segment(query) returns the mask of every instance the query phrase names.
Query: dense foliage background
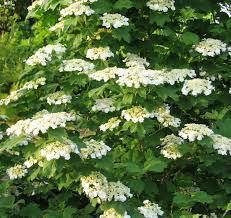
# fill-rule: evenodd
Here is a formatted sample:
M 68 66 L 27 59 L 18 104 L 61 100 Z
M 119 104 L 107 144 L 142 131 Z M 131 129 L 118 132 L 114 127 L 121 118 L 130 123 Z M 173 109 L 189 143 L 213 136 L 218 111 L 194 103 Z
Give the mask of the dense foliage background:
M 229 212 L 231 208 L 230 200 L 231 108 L 230 84 L 231 20 L 227 13 L 221 11 L 221 4 L 230 4 L 229 0 L 176 0 L 172 8 L 149 7 L 147 3 L 156 1 L 125 0 L 36 0 L 26 13 L 31 1 L 18 1 L 6 6 L 2 1 L 0 8 L 0 26 L 1 30 L 0 49 L 0 125 L 0 165 L 0 217 L 84 217 L 154 217 L 194 218 L 201 217 L 230 217 Z M 210 38 L 220 40 L 221 45 L 212 42 L 203 55 L 196 47 L 204 39 Z M 105 13 L 122 15 L 116 25 L 103 25 Z M 89 48 L 109 48 L 98 56 Z M 155 203 L 148 208 L 142 207 L 145 200 Z M 185 125 L 194 123 L 201 125 L 186 130 Z M 102 199 L 105 194 L 116 193 L 112 198 Z M 185 86 L 194 78 L 199 78 L 190 87 Z M 160 4 L 170 4 L 173 0 L 157 1 Z M 139 55 L 129 57 L 129 53 Z M 146 209 L 146 216 L 141 210 Z M 208 53 L 212 48 L 216 51 Z

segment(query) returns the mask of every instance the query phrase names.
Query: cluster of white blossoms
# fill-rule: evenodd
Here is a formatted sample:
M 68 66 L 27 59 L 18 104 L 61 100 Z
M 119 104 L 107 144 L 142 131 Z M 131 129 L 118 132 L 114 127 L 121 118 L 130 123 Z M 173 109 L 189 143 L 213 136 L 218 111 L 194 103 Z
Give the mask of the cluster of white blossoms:
M 36 79 L 38 80 L 33 80 L 28 82 L 23 85 L 23 87 L 17 90 L 11 92 L 9 96 L 8 95 L 5 99 L 1 99 L 0 101 L 0 105 L 8 105 L 9 103 L 17 101 L 20 97 L 22 97 L 24 93 L 26 90 L 37 89 L 38 87 L 46 84 L 46 78 L 42 77 L 40 78 Z
M 38 162 L 38 160 L 32 157 L 29 158 L 29 159 L 25 161 L 23 165 L 27 168 L 30 168 L 31 167 Z
M 191 93 L 191 95 L 196 96 L 200 94 L 203 94 L 207 96 L 211 94 L 214 89 L 215 91 L 215 87 L 213 86 L 211 81 L 206 79 L 196 78 L 195 79 L 187 80 L 185 81 L 181 91 L 185 95 L 189 95 L 187 94 Z
M 175 10 L 175 6 L 174 5 L 175 1 L 173 0 L 150 0 L 147 2 L 147 6 L 152 10 L 157 11 L 167 12 L 169 9 L 174 10 Z
M 122 61 L 125 62 L 126 67 L 136 67 L 134 66 L 143 67 L 147 67 L 151 64 L 145 59 L 147 58 L 143 58 L 136 54 L 131 53 L 127 53 L 126 58 Z
M 60 72 L 68 72 L 79 71 L 79 72 L 91 70 L 95 68 L 95 65 L 94 64 L 84 60 L 80 59 L 71 59 L 69 60 L 64 60 L 63 59 L 62 64 L 59 69 Z
M 46 0 L 37 0 L 33 1 L 32 6 L 31 4 L 28 8 L 27 7 L 28 11 L 32 11 L 43 4 L 44 2 L 45 4 Z
M 37 50 L 34 55 L 33 55 L 26 60 L 26 64 L 30 66 L 34 66 L 40 64 L 43 66 L 46 66 L 47 64 L 47 62 L 51 61 L 52 57 L 52 53 L 57 53 L 55 54 L 60 55 L 66 51 L 66 49 L 62 44 L 58 43 L 56 44 L 51 44 Z
M 118 127 L 121 122 L 121 121 L 118 117 L 114 117 L 110 119 L 109 118 L 108 122 L 101 125 L 100 124 L 100 128 L 99 126 L 100 130 L 104 132 L 108 130 L 112 131 L 114 129 Z
M 163 75 L 166 84 L 167 83 L 173 85 L 176 83 L 184 82 L 184 81 L 187 77 L 194 78 L 196 75 L 195 70 L 184 68 L 186 69 L 174 69 L 167 71 L 163 70 Z
M 15 165 L 15 166 L 10 168 L 6 170 L 7 175 L 9 176 L 10 180 L 14 180 L 15 179 L 24 177 L 27 173 L 28 172 L 26 168 L 22 165 Z
M 191 123 L 189 124 L 185 124 L 185 127 L 180 130 L 179 135 L 180 136 L 184 139 L 188 139 L 191 143 L 192 142 L 196 140 L 202 140 L 205 136 L 209 136 L 213 134 L 213 131 L 205 125 L 203 124 L 199 124 Z
M 204 56 L 208 56 L 213 57 L 220 54 L 221 52 L 225 52 L 227 49 L 227 44 L 223 42 L 222 41 L 217 39 L 207 38 L 208 39 L 203 39 L 201 42 L 196 45 L 194 45 L 194 49 L 198 52 L 202 54 Z
M 175 127 L 179 127 L 181 123 L 181 120 L 178 118 L 176 118 L 170 114 L 170 106 L 166 104 L 164 106 L 160 107 L 152 112 L 153 117 L 156 117 L 159 122 L 165 127 L 169 127 L 170 126 Z
M 178 158 L 182 157 L 182 155 L 178 148 L 179 145 L 183 143 L 183 139 L 179 137 L 174 135 L 175 134 L 170 134 L 172 135 L 168 135 L 161 139 L 161 145 L 164 146 L 161 150 L 161 154 L 165 157 L 169 159 L 174 159 L 174 160 Z
M 130 192 L 130 189 L 126 186 L 124 185 L 120 182 L 108 182 L 106 177 L 100 173 L 98 172 L 92 172 L 91 174 L 87 176 L 81 177 L 81 185 L 83 189 L 83 192 L 91 199 L 98 198 L 99 202 L 106 201 L 111 201 L 114 199 L 115 201 L 119 201 L 123 202 L 127 200 L 127 198 L 131 198 L 133 196 Z
M 112 98 L 104 98 L 102 99 L 97 99 L 96 98 L 95 103 L 92 108 L 92 111 L 101 111 L 105 113 L 107 113 L 112 112 L 117 110 L 115 106 L 114 107 L 114 102 Z
M 63 20 L 57 23 L 53 26 L 48 29 L 53 32 L 53 31 L 62 30 L 63 32 L 64 26 L 64 21 Z
M 104 60 L 104 61 L 109 58 L 112 57 L 114 57 L 114 55 L 111 51 L 109 47 L 99 47 L 97 48 L 92 48 L 87 50 L 86 57 L 92 60 L 98 60 L 96 59 Z
M 79 16 L 85 14 L 87 16 L 89 16 L 95 13 L 96 12 L 89 7 L 91 6 L 86 5 L 82 2 L 80 1 L 76 1 L 78 2 L 75 2 L 71 4 L 67 7 L 61 10 L 60 13 L 61 17 L 58 19 L 61 20 L 65 17 L 73 15 L 75 16 Z
M 100 218 L 131 218 L 131 216 L 127 214 L 127 211 L 124 212 L 124 214 L 121 214 L 117 212 L 114 208 L 111 208 L 105 211 L 104 212 L 101 216 L 100 214 Z
M 57 105 L 71 103 L 72 97 L 73 96 L 69 95 L 62 91 L 59 91 L 48 95 L 47 98 L 47 103 L 50 105 Z
M 116 77 L 116 75 L 121 75 L 125 73 L 126 69 L 114 67 L 110 67 L 106 68 L 102 70 L 97 71 L 89 73 L 88 76 L 91 79 L 98 81 L 102 81 L 106 82 L 111 79 L 115 79 Z
M 0 140 L 2 140 L 4 136 L 4 134 L 1 130 L 0 132 Z
M 132 108 L 125 110 L 122 111 L 121 115 L 125 120 L 130 121 L 134 123 L 139 123 L 137 122 L 141 123 L 144 122 L 144 119 L 147 118 L 153 117 L 152 113 L 150 113 L 144 108 L 140 106 L 133 106 Z
M 10 127 L 6 130 L 8 136 L 9 135 L 18 135 L 16 136 L 23 135 L 28 135 L 37 136 L 41 131 L 41 133 L 45 133 L 47 132 L 49 128 L 55 129 L 59 127 L 65 127 L 67 122 L 69 121 L 73 121 L 77 120 L 75 114 L 71 113 L 64 112 L 50 113 L 48 111 L 44 110 L 42 111 L 37 113 L 31 118 L 23 120 L 20 120 L 15 124 Z
M 161 207 L 157 204 L 153 203 L 148 200 L 147 200 L 143 201 L 144 206 L 138 207 L 139 212 L 146 218 L 158 218 L 158 216 L 162 216 L 164 213 L 161 209 Z
M 103 21 L 102 27 L 103 26 L 105 26 L 106 28 L 115 27 L 113 28 L 118 28 L 124 26 L 129 26 L 129 18 L 126 17 L 118 13 L 112 14 L 104 13 L 102 17 L 99 18 Z
M 69 140 L 64 140 L 63 142 L 59 141 L 55 141 L 48 144 L 43 148 L 42 148 L 40 152 L 41 156 L 45 158 L 49 161 L 54 159 L 58 159 L 61 157 L 62 157 L 66 160 L 69 160 L 70 158 L 70 154 L 73 153 L 79 154 L 79 152 L 78 148 L 76 144 Z
M 212 138 L 214 145 L 213 143 L 213 147 L 216 151 L 217 149 L 218 154 L 224 155 L 228 155 L 229 153 L 231 156 L 231 139 L 223 136 L 222 135 L 214 134 L 210 136 Z
M 114 202 L 115 201 L 125 202 L 128 198 L 134 197 L 133 196 L 130 192 L 130 188 L 126 186 L 119 181 L 115 182 L 109 182 L 108 199 L 108 201 L 112 201 L 114 198 Z
M 86 141 L 83 142 L 86 144 L 86 147 L 80 149 L 80 156 L 85 159 L 90 157 L 91 158 L 95 159 L 96 158 L 100 159 L 104 156 L 106 156 L 107 152 L 108 152 L 112 149 L 110 147 L 106 145 L 103 141 L 97 141 L 93 139 Z

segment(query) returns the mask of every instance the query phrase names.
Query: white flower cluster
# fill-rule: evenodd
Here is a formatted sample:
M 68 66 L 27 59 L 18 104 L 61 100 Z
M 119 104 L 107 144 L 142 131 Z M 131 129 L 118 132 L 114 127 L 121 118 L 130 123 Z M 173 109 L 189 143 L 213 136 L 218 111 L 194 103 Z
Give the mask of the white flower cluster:
M 109 47 L 99 47 L 97 48 L 92 48 L 87 50 L 86 57 L 92 60 L 98 60 L 96 59 L 104 60 L 104 61 L 109 58 L 112 57 L 114 57 L 114 55 L 111 51 Z
M 147 67 L 151 64 L 148 62 L 147 62 L 146 58 L 143 58 L 139 56 L 136 54 L 131 53 L 127 53 L 126 58 L 122 61 L 125 62 L 126 67 L 137 67 L 135 66 L 142 67 Z
M 119 126 L 119 125 L 121 121 L 118 117 L 114 117 L 110 119 L 109 118 L 108 122 L 101 125 L 100 124 L 100 128 L 99 126 L 100 130 L 104 132 L 108 130 L 112 131 L 114 129 Z
M 70 121 L 74 121 L 76 120 L 76 116 L 72 113 L 63 112 L 51 113 L 45 110 L 42 111 L 37 113 L 31 118 L 24 120 L 20 120 L 15 124 L 10 127 L 6 130 L 8 136 L 9 135 L 18 135 L 16 136 L 23 135 L 31 135 L 36 136 L 40 133 L 39 132 L 43 133 L 47 132 L 49 128 L 55 129 L 59 127 L 64 127 L 66 126 L 66 122 Z
M 208 56 L 213 57 L 220 54 L 221 52 L 225 52 L 227 49 L 227 44 L 223 42 L 222 41 L 217 39 L 207 38 L 208 39 L 203 39 L 201 42 L 194 46 L 195 50 L 200 53 L 204 56 Z
M 115 106 L 114 107 L 114 102 L 112 98 L 104 98 L 102 99 L 97 99 L 96 98 L 95 103 L 92 108 L 92 111 L 101 111 L 105 113 L 107 113 L 112 112 L 117 110 Z
M 175 1 L 173 0 L 150 0 L 147 2 L 147 6 L 152 10 L 157 11 L 167 12 L 169 9 L 174 10 L 175 10 L 175 6 L 174 5 Z
M 181 90 L 184 95 L 189 95 L 187 94 L 191 93 L 191 95 L 196 96 L 203 93 L 206 95 L 210 95 L 215 88 L 212 84 L 210 80 L 205 79 L 195 78 L 196 79 L 186 80 L 184 83 L 182 90 Z
M 218 154 L 224 155 L 228 155 L 229 153 L 231 156 L 231 139 L 223 136 L 222 135 L 214 134 L 210 136 L 212 139 L 214 143 L 213 146 L 214 149 L 217 150 Z
M 37 50 L 34 55 L 33 55 L 26 60 L 26 64 L 30 66 L 34 66 L 40 64 L 43 66 L 46 66 L 47 64 L 47 62 L 51 61 L 52 57 L 52 53 L 57 53 L 55 54 L 59 55 L 65 52 L 66 50 L 66 49 L 62 44 L 58 43 L 57 44 L 49 45 L 46 46 Z
M 97 141 L 93 139 L 86 141 L 83 142 L 86 144 L 86 147 L 80 149 L 80 156 L 85 159 L 89 157 L 93 158 L 93 159 L 97 158 L 100 159 L 104 156 L 106 156 L 107 152 L 108 152 L 112 149 L 110 147 L 106 145 L 103 141 Z
M 102 17 L 99 18 L 103 21 L 102 27 L 103 26 L 105 26 L 106 28 L 115 27 L 113 28 L 118 28 L 124 26 L 129 26 L 129 18 L 126 17 L 118 13 L 112 14 L 104 13 Z
M 59 20 L 62 20 L 64 17 L 73 15 L 78 16 L 85 14 L 87 16 L 89 16 L 95 13 L 96 12 L 89 7 L 91 6 L 86 5 L 82 2 L 75 2 L 71 4 L 67 7 L 61 10 L 60 12 L 61 18 L 60 16 Z
M 32 11 L 43 4 L 46 0 L 37 0 L 33 1 L 32 6 L 31 4 L 28 8 L 27 7 L 28 11 Z
M 71 95 L 65 94 L 65 92 L 61 91 L 59 91 L 48 95 L 47 98 L 47 103 L 50 105 L 57 105 L 71 103 L 72 97 Z
M 187 77 L 194 78 L 196 75 L 195 70 L 184 68 L 186 69 L 173 69 L 169 71 L 163 71 L 163 75 L 166 84 L 167 83 L 173 85 L 176 83 L 184 82 L 184 81 Z
M 63 32 L 64 26 L 64 21 L 61 21 L 57 23 L 53 26 L 48 29 L 53 32 L 54 31 L 58 30 L 62 30 Z
M 94 69 L 94 64 L 81 59 L 73 59 L 69 60 L 63 60 L 62 64 L 59 70 L 61 72 L 65 72 L 80 71 L 78 72 L 86 71 Z
M 31 167 L 38 162 L 38 160 L 32 157 L 29 158 L 29 159 L 25 161 L 23 165 L 27 168 L 30 168 Z
M 137 122 L 141 123 L 144 122 L 144 119 L 147 118 L 153 117 L 152 113 L 150 113 L 144 108 L 140 106 L 133 106 L 132 108 L 125 110 L 122 111 L 121 115 L 125 120 L 130 121 L 134 123 L 139 123 Z
M 118 75 L 123 74 L 126 70 L 122 68 L 113 67 L 110 67 L 106 68 L 104 70 L 100 70 L 95 72 L 89 73 L 88 76 L 89 78 L 97 81 L 102 81 L 106 82 L 111 79 L 115 79 L 117 74 Z
M 127 214 L 127 211 L 124 212 L 124 214 L 121 214 L 117 212 L 114 208 L 111 208 L 105 211 L 104 212 L 101 216 L 100 214 L 100 218 L 131 218 L 131 216 Z
M 4 134 L 1 130 L 0 132 L 0 140 L 2 140 L 4 136 Z
M 109 182 L 108 199 L 108 201 L 112 201 L 114 198 L 114 201 L 119 201 L 124 202 L 129 198 L 133 197 L 133 196 L 130 192 L 130 188 L 129 188 L 123 184 L 119 181 L 115 182 Z
M 144 200 L 146 201 L 143 201 L 144 206 L 138 207 L 139 212 L 146 218 L 158 218 L 158 216 L 162 216 L 164 213 L 161 209 L 161 207 L 157 204 L 153 203 L 148 200 Z
M 155 116 L 159 122 L 165 127 L 169 127 L 170 126 L 175 127 L 179 127 L 181 123 L 181 120 L 178 118 L 176 118 L 170 114 L 170 106 L 166 104 L 165 105 L 157 109 L 152 112 L 154 118 Z
M 27 173 L 28 172 L 26 168 L 24 166 L 20 165 L 15 165 L 15 166 L 8 169 L 7 170 L 6 172 L 10 179 L 10 180 L 14 180 L 15 179 L 24 177 Z
M 127 200 L 127 198 L 131 198 L 133 196 L 130 192 L 130 189 L 126 186 L 124 185 L 120 182 L 108 182 L 106 177 L 100 173 L 98 172 L 93 172 L 88 176 L 83 177 L 79 180 L 81 180 L 81 184 L 83 188 L 84 193 L 91 199 L 98 197 L 100 201 L 112 201 L 113 199 L 116 201 L 121 201 L 123 202 Z
M 73 153 L 79 154 L 79 152 L 78 148 L 76 144 L 69 140 L 65 140 L 64 142 L 56 141 L 48 144 L 43 148 L 42 148 L 40 152 L 41 156 L 46 158 L 49 161 L 54 159 L 58 159 L 61 157 L 62 157 L 66 160 L 69 160 L 70 158 L 70 154 Z
M 22 97 L 24 92 L 27 90 L 36 89 L 40 86 L 45 85 L 46 81 L 46 78 L 42 77 L 40 78 L 39 79 L 30 81 L 24 84 L 23 87 L 17 90 L 11 92 L 9 96 L 8 95 L 5 99 L 1 99 L 0 101 L 0 105 L 4 105 L 2 104 L 8 105 L 9 103 L 17 101 L 20 97 Z
M 213 134 L 213 131 L 205 125 L 204 124 L 200 124 L 190 123 L 191 124 L 186 124 L 184 128 L 180 130 L 179 135 L 180 136 L 184 139 L 188 139 L 191 142 L 195 141 L 197 138 L 197 140 L 201 140 L 205 137 L 203 136 L 209 136 Z
M 179 137 L 174 135 L 175 134 L 170 134 L 172 135 L 168 135 L 161 139 L 161 145 L 164 146 L 161 150 L 161 154 L 165 157 L 169 159 L 174 159 L 174 160 L 178 158 L 182 157 L 182 155 L 179 150 L 178 147 L 179 145 L 183 143 L 183 139 Z
M 152 70 L 147 70 L 143 67 L 138 66 L 132 67 L 131 67 L 122 71 L 119 71 L 118 73 L 119 79 L 115 82 L 121 86 L 124 86 L 138 88 L 142 85 L 144 86 L 151 85 L 159 85 L 164 83 L 164 78 L 160 71 Z

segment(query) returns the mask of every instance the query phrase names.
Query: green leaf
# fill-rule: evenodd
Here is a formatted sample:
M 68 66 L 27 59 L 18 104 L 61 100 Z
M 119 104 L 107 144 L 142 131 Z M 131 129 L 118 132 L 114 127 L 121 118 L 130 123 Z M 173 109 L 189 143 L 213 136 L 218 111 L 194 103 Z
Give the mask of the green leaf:
M 24 136 L 13 136 L 13 137 L 8 139 L 4 142 L 0 148 L 0 152 L 7 151 L 8 151 L 15 147 L 20 143 L 26 139 L 26 137 Z
M 130 30 L 128 27 L 119 27 L 121 28 L 114 29 L 112 33 L 112 36 L 120 41 L 123 40 L 129 43 L 130 41 L 131 43 L 131 39 Z
M 15 199 L 15 197 L 13 196 L 6 196 L 8 197 L 1 196 L 0 201 L 0 208 L 8 209 L 12 209 L 14 205 Z
M 144 172 L 157 172 L 159 173 L 164 171 L 164 170 L 167 166 L 166 162 L 163 161 L 157 158 L 155 158 L 147 160 L 144 164 Z
M 114 8 L 117 9 L 124 9 L 122 8 L 128 9 L 133 7 L 134 5 L 134 3 L 130 0 L 119 0 L 114 4 Z
M 150 22 L 151 24 L 155 23 L 159 26 L 163 27 L 165 24 L 166 23 L 172 20 L 170 19 L 169 15 L 165 14 L 160 14 L 152 13 L 150 16 Z
M 180 39 L 184 44 L 188 45 L 192 45 L 198 43 L 200 39 L 198 35 L 194 33 L 190 32 L 186 32 L 182 34 L 180 38 Z
M 37 204 L 31 203 L 29 204 L 20 211 L 20 215 L 24 217 L 28 217 L 35 218 L 40 217 L 42 212 L 40 208 L 39 208 Z

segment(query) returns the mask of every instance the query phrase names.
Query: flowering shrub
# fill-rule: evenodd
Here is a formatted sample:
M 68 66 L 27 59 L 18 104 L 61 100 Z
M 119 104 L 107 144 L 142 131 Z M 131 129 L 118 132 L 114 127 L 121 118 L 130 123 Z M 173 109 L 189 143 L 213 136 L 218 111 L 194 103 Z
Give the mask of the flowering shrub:
M 28 9 L 28 19 L 35 19 L 32 39 L 37 39 L 36 34 L 42 31 L 40 38 L 44 43 L 28 56 L 24 62 L 25 67 L 13 90 L 0 101 L 1 176 L 5 183 L 0 185 L 0 213 L 2 217 L 56 217 L 147 218 L 164 217 L 183 218 L 204 217 L 227 217 L 230 210 L 230 186 L 229 160 L 231 152 L 231 118 L 230 73 L 231 19 L 220 11 L 220 4 L 228 1 L 162 0 L 36 0 Z

